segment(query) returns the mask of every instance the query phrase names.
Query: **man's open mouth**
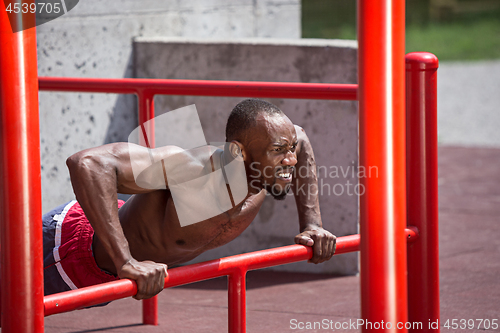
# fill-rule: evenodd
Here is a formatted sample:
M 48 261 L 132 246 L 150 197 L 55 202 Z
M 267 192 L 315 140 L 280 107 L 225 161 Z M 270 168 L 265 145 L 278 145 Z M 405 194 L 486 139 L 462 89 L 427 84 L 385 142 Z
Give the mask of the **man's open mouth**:
M 288 182 L 292 180 L 293 169 L 286 169 L 288 170 L 283 170 L 279 171 L 276 175 L 277 178 L 282 180 Z

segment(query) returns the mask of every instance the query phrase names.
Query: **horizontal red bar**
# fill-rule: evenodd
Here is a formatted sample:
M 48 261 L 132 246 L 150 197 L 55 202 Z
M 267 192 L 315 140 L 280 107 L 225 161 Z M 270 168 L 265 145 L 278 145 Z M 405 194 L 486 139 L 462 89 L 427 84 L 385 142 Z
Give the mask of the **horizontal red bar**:
M 312 248 L 301 245 L 292 245 L 288 246 L 242 254 L 191 265 L 169 269 L 167 278 L 165 280 L 165 288 L 186 284 L 231 274 L 238 270 L 243 271 L 252 270 L 306 260 L 312 258 Z M 77 309 L 132 296 L 137 292 L 135 281 L 125 279 L 51 295 L 44 297 L 45 316 L 71 311 Z M 351 252 L 359 251 L 360 235 L 337 237 L 337 246 L 335 255 Z M 419 236 L 415 227 L 409 227 L 406 231 L 409 242 L 413 241 Z
M 312 248 L 301 245 L 293 245 L 282 247 L 238 255 L 196 264 L 169 269 L 167 278 L 165 280 L 165 288 L 181 285 L 213 278 L 230 274 L 236 270 L 241 269 L 249 270 L 306 260 L 312 257 Z M 66 312 L 81 308 L 135 295 L 137 291 L 135 281 L 125 279 L 79 289 L 46 296 L 44 298 L 45 312 L 45 316 Z
M 126 78 L 118 79 L 84 78 L 44 77 L 39 77 L 39 90 L 70 92 L 105 93 L 128 94 L 152 94 L 205 96 L 238 97 L 282 98 L 305 99 L 350 100 L 357 100 L 358 84 L 295 83 L 291 82 L 270 82 L 236 81 L 194 80 L 152 79 L 140 79 Z

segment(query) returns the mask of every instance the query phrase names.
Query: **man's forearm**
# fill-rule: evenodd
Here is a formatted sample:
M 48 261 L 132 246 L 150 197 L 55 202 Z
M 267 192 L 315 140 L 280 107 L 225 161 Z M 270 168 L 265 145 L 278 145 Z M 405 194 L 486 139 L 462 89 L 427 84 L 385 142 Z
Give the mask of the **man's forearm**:
M 316 164 L 312 147 L 304 130 L 297 126 L 296 130 L 299 143 L 297 151 L 297 160 L 295 176 L 293 187 L 298 212 L 300 227 L 300 233 L 295 238 L 295 243 L 313 247 L 313 255 L 309 262 L 317 264 L 328 260 L 333 256 L 336 246 L 336 237 L 328 231 L 323 229 L 319 204 L 319 196 Z
M 322 227 L 322 223 L 320 210 L 316 164 L 312 147 L 310 142 L 304 130 L 296 125 L 297 136 L 299 143 L 297 151 L 297 161 L 295 173 L 295 178 L 293 182 L 292 189 L 294 192 L 298 213 L 300 228 L 301 232 L 305 230 L 312 229 L 316 227 Z

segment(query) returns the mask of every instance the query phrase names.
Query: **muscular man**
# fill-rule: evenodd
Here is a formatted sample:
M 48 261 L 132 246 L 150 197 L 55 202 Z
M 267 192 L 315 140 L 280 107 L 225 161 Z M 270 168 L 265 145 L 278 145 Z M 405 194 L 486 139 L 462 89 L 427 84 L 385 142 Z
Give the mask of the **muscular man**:
M 295 238 L 296 243 L 314 247 L 312 263 L 320 263 L 331 258 L 335 250 L 335 236 L 323 229 L 317 193 L 316 165 L 311 145 L 303 129 L 293 125 L 287 116 L 275 106 L 262 100 L 250 99 L 238 104 L 230 114 L 226 129 L 226 149 L 209 149 L 203 147 L 185 151 L 172 145 L 149 150 L 143 147 L 126 143 L 115 143 L 81 151 L 68 158 L 67 163 L 77 201 L 62 205 L 44 216 L 44 257 L 45 293 L 49 294 L 114 280 L 118 278 L 128 278 L 136 281 L 138 286 L 137 300 L 152 297 L 162 290 L 168 266 L 184 263 L 206 251 L 228 243 L 244 231 L 256 216 L 267 193 L 278 199 L 284 199 L 289 189 L 294 192 L 298 213 L 300 232 Z M 223 168 L 229 160 L 242 159 L 246 175 L 247 194 L 240 203 L 232 201 L 232 208 L 208 219 L 182 226 L 173 197 L 173 174 L 194 179 L 205 172 Z M 117 193 L 134 194 L 126 203 L 117 201 Z M 152 160 L 161 162 L 160 174 L 150 167 Z M 134 175 L 134 169 L 142 168 L 141 182 Z M 193 202 L 193 210 L 203 209 L 203 203 Z M 165 187 L 155 186 L 156 180 Z

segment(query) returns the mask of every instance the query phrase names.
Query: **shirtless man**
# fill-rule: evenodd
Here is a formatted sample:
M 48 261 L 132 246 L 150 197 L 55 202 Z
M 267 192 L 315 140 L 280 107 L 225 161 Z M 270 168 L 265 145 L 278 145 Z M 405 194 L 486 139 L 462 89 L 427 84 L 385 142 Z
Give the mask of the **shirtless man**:
M 249 99 L 238 104 L 229 116 L 226 132 L 227 145 L 224 151 L 220 149 L 207 154 L 206 149 L 187 151 L 171 146 L 161 147 L 148 151 L 143 147 L 122 143 L 115 143 L 81 151 L 68 158 L 67 162 L 77 203 L 68 204 L 50 215 L 50 220 L 59 221 L 59 226 L 51 227 L 56 235 L 54 249 L 44 249 L 44 256 L 51 259 L 44 262 L 46 279 L 45 294 L 56 292 L 53 286 L 49 286 L 48 269 L 56 269 L 71 289 L 119 278 L 128 278 L 136 281 L 138 286 L 137 300 L 152 297 L 162 290 L 168 266 L 184 263 L 204 252 L 230 242 L 245 230 L 256 216 L 267 193 L 278 199 L 283 199 L 290 188 L 294 193 L 298 212 L 300 232 L 295 238 L 296 243 L 313 247 L 314 255 L 310 262 L 319 263 L 330 259 L 335 251 L 335 236 L 323 229 L 317 194 L 296 189 L 317 187 L 316 168 L 312 147 L 303 129 L 294 125 L 284 113 L 272 104 L 257 99 Z M 213 170 L 221 167 L 229 154 L 229 159 L 242 158 L 247 178 L 248 193 L 242 201 L 223 213 L 200 222 L 184 226 L 180 225 L 168 183 L 171 170 L 176 169 L 187 174 L 197 175 L 211 165 Z M 166 183 L 166 189 L 147 189 L 136 180 L 131 164 L 131 155 L 135 159 L 133 163 L 149 163 L 152 155 L 156 161 L 162 161 L 163 172 L 161 181 Z M 73 231 L 81 227 L 66 227 L 67 220 L 87 220 L 91 223 L 82 231 Z M 84 250 L 73 259 L 73 266 L 62 262 L 73 247 L 80 247 Z M 117 193 L 134 194 L 126 203 L 117 204 Z M 87 272 L 81 273 L 80 269 L 91 271 L 100 277 L 87 276 Z M 65 238 L 80 245 L 65 245 Z M 306 167 L 307 171 L 295 172 L 300 168 Z M 98 268 L 91 267 L 94 258 Z M 81 245 L 85 237 L 89 239 L 85 245 Z M 86 281 L 71 281 L 80 278 Z

